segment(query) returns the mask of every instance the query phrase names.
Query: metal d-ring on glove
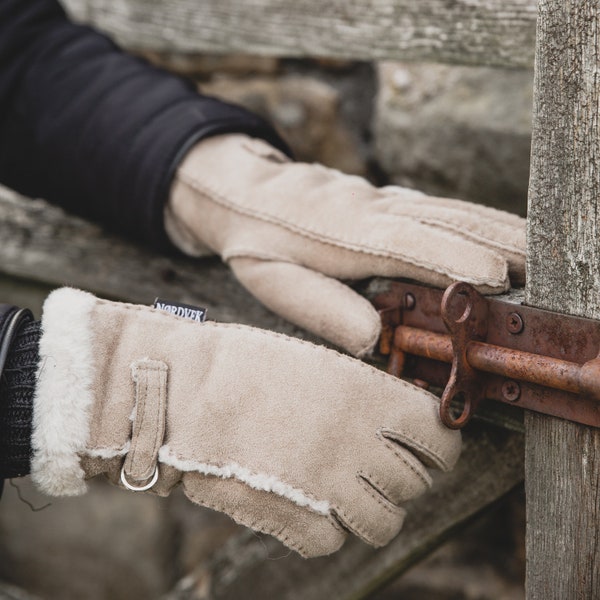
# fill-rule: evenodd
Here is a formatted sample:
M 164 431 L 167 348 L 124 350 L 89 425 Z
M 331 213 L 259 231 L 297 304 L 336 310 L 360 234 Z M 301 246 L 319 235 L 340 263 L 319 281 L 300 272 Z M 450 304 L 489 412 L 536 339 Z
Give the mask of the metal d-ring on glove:
M 125 467 L 123 466 L 121 470 L 120 479 L 121 483 L 128 489 L 135 492 L 141 492 L 150 490 L 154 486 L 158 480 L 159 472 L 159 468 L 156 464 L 153 475 L 150 481 L 146 484 L 141 486 L 137 486 L 130 484 L 127 480 L 125 472 Z
M 131 365 L 131 376 L 135 386 L 135 406 L 131 418 L 133 423 L 132 428 L 131 441 L 124 464 L 121 469 L 120 480 L 126 488 L 132 491 L 145 491 L 150 489 L 157 483 L 159 475 L 158 456 L 165 433 L 166 421 L 165 417 L 166 411 L 168 366 L 165 362 L 147 359 L 136 360 Z M 129 478 L 142 484 L 137 486 L 129 482 Z
M 237 522 L 274 536 L 304 556 L 318 556 L 336 551 L 350 532 L 376 547 L 387 543 L 401 528 L 405 514 L 401 504 L 425 491 L 432 484 L 428 468 L 451 469 L 460 453 L 460 434 L 441 425 L 438 399 L 431 394 L 357 360 L 320 346 L 247 326 L 212 322 L 198 323 L 149 307 L 105 301 L 75 289 L 53 291 L 44 304 L 40 345 L 40 365 L 34 403 L 32 478 L 40 490 L 51 495 L 77 495 L 86 491 L 85 479 L 104 473 L 114 483 L 166 496 L 179 483 L 191 501 L 228 514 Z

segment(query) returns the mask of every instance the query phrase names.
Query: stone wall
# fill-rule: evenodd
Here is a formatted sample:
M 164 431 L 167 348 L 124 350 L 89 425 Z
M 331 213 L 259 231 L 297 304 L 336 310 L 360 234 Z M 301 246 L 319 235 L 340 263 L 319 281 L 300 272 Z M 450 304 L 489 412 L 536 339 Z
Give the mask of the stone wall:
M 346 172 L 368 176 L 377 183 L 390 183 L 417 188 L 432 194 L 466 199 L 525 214 L 529 167 L 533 73 L 528 71 L 413 63 L 384 62 L 375 65 L 338 61 L 307 61 L 266 59 L 204 57 L 196 60 L 153 55 L 152 60 L 199 79 L 201 91 L 242 104 L 264 116 L 274 123 L 290 143 L 300 160 L 316 160 Z
M 378 164 L 394 183 L 420 189 L 429 193 L 472 200 L 521 214 L 525 214 L 529 167 L 533 76 L 531 72 L 483 68 L 436 65 L 385 63 L 378 66 L 380 84 L 373 126 L 375 154 Z

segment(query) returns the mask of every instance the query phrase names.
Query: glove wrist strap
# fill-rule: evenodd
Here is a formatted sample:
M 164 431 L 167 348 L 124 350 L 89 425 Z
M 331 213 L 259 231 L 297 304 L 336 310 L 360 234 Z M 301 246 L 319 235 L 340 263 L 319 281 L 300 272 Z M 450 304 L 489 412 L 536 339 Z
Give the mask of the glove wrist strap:
M 154 360 L 144 359 L 135 362 L 132 366 L 132 375 L 135 386 L 136 400 L 133 419 L 133 426 L 131 446 L 122 469 L 121 482 L 130 489 L 149 489 L 158 478 L 158 452 L 163 442 L 165 431 L 165 413 L 167 397 L 167 376 L 168 366 L 163 362 Z M 152 478 L 148 485 L 137 485 L 147 481 Z

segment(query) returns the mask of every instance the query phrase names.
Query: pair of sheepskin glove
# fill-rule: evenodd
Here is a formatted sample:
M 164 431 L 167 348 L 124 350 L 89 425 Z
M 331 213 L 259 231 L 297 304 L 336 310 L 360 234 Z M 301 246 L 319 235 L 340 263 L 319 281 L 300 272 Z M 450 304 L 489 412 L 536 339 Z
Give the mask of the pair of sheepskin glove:
M 404 517 L 403 502 L 424 492 L 431 484 L 428 468 L 451 469 L 460 453 L 460 434 L 443 427 L 434 395 L 330 349 L 246 326 L 189 321 L 151 308 L 103 301 L 83 292 L 65 288 L 54 292 L 44 306 L 38 377 L 35 394 L 32 475 L 41 490 L 58 495 L 83 493 L 86 479 L 102 473 L 121 486 L 166 495 L 179 483 L 192 501 L 229 514 L 235 521 L 274 536 L 304 556 L 329 554 L 340 547 L 349 531 L 375 547 L 387 543 L 400 530 Z M 370 303 L 338 280 L 373 276 L 404 277 L 439 286 L 463 280 L 488 293 L 499 293 L 524 279 L 524 219 L 461 201 L 435 198 L 397 187 L 375 188 L 364 180 L 319 166 L 293 162 L 265 142 L 233 133 L 204 140 L 188 153 L 176 174 L 165 211 L 165 229 L 176 246 L 193 257 L 216 252 L 229 264 L 242 284 L 273 311 L 359 357 L 372 350 L 380 333 L 380 319 Z

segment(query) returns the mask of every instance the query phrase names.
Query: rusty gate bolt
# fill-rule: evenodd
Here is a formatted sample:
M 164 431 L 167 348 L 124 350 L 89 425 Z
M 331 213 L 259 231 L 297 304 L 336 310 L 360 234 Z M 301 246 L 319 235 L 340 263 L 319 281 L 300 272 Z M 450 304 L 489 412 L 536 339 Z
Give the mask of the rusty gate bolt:
M 409 292 L 407 292 L 404 297 L 404 309 L 406 310 L 410 310 L 414 309 L 416 302 L 416 300 L 413 294 Z
M 516 402 L 519 398 L 521 394 L 521 389 L 519 383 L 513 380 L 508 380 L 503 383 L 502 388 L 502 394 L 505 400 L 512 402 Z
M 516 312 L 512 312 L 507 316 L 506 323 L 507 329 L 510 333 L 514 334 L 518 334 L 522 332 L 524 328 L 524 323 L 522 318 L 520 314 Z

